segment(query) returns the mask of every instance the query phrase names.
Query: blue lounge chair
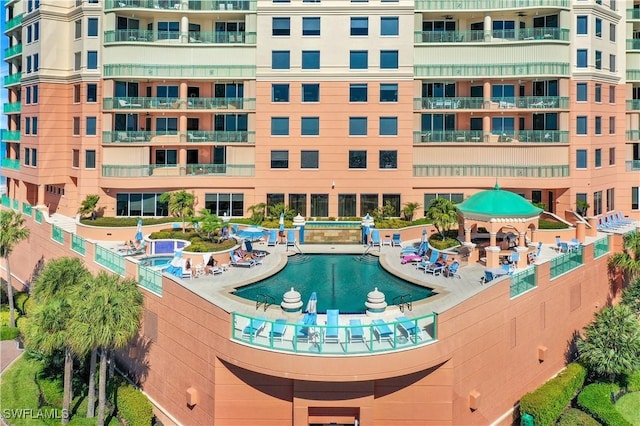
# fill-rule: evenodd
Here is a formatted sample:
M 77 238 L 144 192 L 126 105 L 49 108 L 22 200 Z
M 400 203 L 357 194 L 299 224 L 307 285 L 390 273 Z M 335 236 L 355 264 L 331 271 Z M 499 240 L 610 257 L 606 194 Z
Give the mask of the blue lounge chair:
M 271 230 L 270 230 L 268 239 L 267 244 L 267 246 L 276 246 L 278 242 L 277 239 L 277 230 L 273 229 Z
M 364 330 L 362 326 L 362 323 L 360 319 L 350 319 L 349 322 L 350 327 L 349 328 L 349 342 L 360 341 L 364 343 Z
M 421 329 L 417 326 L 417 322 L 409 319 L 405 316 L 401 316 L 396 318 L 399 323 L 400 328 L 405 330 L 408 336 L 411 340 L 416 341 L 421 338 Z
M 493 281 L 494 277 L 493 273 L 490 271 L 486 271 L 485 269 L 484 273 L 484 277 L 482 277 L 481 282 L 481 284 L 484 284 L 488 282 Z
M 381 247 L 380 231 L 378 230 L 372 230 L 371 235 L 371 245 L 374 247 Z
M 339 309 L 327 309 L 326 313 L 327 317 L 327 327 L 325 330 L 325 342 L 332 342 L 339 343 L 339 330 L 338 326 L 339 322 Z
M 296 243 L 295 232 L 294 230 L 289 230 L 287 231 L 287 235 L 286 246 L 289 247 L 295 247 Z
M 634 221 L 630 219 L 624 217 L 623 213 L 620 211 L 616 212 L 618 213 L 614 213 L 614 216 L 617 217 L 619 223 L 626 225 L 628 225 L 634 223 Z
M 426 274 L 426 270 L 430 265 L 435 264 L 439 256 L 439 251 L 435 250 L 432 249 L 429 257 L 428 261 L 421 262 L 416 265 L 417 270 L 418 269 L 423 269 Z
M 450 278 L 452 278 L 456 276 L 460 279 L 462 278 L 458 272 L 458 271 L 460 264 L 456 259 L 452 264 L 448 265 L 445 270 L 445 275 Z
M 285 319 L 276 319 L 274 323 L 273 322 L 272 327 L 270 335 L 273 341 L 278 341 L 282 342 L 284 334 L 285 333 L 287 328 L 286 321 Z
M 236 260 L 233 253 L 230 253 L 230 263 L 232 266 L 239 267 L 249 267 L 249 268 L 253 267 L 257 264 L 253 259 L 248 261 L 242 260 L 236 261 Z
M 297 342 L 308 342 L 309 340 L 309 328 L 307 324 L 305 324 L 304 320 L 299 320 L 296 326 L 296 331 L 295 338 Z
M 243 329 L 242 336 L 243 338 L 247 338 L 254 339 L 265 326 L 265 320 L 264 316 L 259 318 L 252 318 L 247 326 Z
M 392 236 L 392 247 L 401 247 L 402 242 L 401 239 L 401 235 L 398 233 L 394 233 Z
M 373 319 L 372 322 L 374 330 L 378 337 L 378 341 L 385 340 L 392 341 L 393 337 L 393 331 L 385 322 L 380 319 Z
M 246 251 L 258 257 L 262 257 L 266 256 L 267 253 L 263 250 L 254 250 L 251 241 L 247 240 L 245 240 L 244 244 L 245 242 Z

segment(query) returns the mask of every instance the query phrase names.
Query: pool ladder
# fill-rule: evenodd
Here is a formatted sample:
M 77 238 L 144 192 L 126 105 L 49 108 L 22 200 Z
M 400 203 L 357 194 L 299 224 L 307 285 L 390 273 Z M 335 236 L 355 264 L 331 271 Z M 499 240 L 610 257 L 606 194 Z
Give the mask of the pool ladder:
M 275 298 L 272 296 L 264 294 L 257 294 L 256 297 L 256 310 L 258 310 L 261 305 L 262 305 L 265 312 L 266 312 L 269 306 L 273 304 L 275 304 Z
M 401 312 L 404 312 L 405 308 L 409 310 L 410 312 L 412 309 L 412 295 L 410 294 L 404 294 L 406 295 L 401 295 L 394 297 L 393 302 L 394 305 L 398 305 L 399 308 Z

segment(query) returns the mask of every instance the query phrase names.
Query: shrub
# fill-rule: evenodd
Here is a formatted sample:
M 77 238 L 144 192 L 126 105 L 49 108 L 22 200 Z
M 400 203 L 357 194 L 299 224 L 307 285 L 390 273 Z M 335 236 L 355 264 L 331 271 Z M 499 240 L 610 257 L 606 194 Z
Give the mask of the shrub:
M 556 426 L 574 426 L 578 425 L 585 426 L 599 426 L 600 424 L 594 419 L 586 413 L 577 409 L 573 408 L 567 408 L 563 413 L 556 423 Z
M 637 371 L 629 374 L 625 378 L 627 391 L 629 392 L 635 392 L 640 391 L 640 370 Z
M 153 417 L 153 407 L 145 395 L 130 385 L 127 384 L 118 388 L 116 401 L 119 417 L 123 420 L 130 426 L 151 426 Z
M 13 340 L 17 338 L 19 334 L 19 331 L 17 327 L 1 326 L 0 327 L 0 340 L 4 341 L 5 340 Z
M 438 250 L 443 250 L 460 245 L 460 243 L 457 239 L 447 238 L 443 241 L 439 234 L 435 235 L 429 239 L 429 245 Z
M 81 219 L 79 223 L 86 225 L 101 227 L 136 227 L 139 218 L 135 217 L 99 217 L 94 220 L 88 219 Z M 172 223 L 176 221 L 176 217 L 164 217 L 160 218 L 143 218 L 143 225 L 152 225 L 166 223 Z
M 566 369 L 534 391 L 523 396 L 520 401 L 520 411 L 531 415 L 534 419 L 534 424 L 544 426 L 553 424 L 573 397 L 578 390 L 583 386 L 586 375 L 586 370 L 581 364 L 573 363 L 568 365 Z
M 588 413 L 594 418 L 606 426 L 632 426 L 617 410 L 611 400 L 611 393 L 619 391 L 619 385 L 608 383 L 594 383 L 586 386 L 578 396 L 577 401 L 579 407 L 584 411 Z
M 553 221 L 544 219 L 539 219 L 539 229 L 566 229 L 570 227 L 566 224 L 562 222 Z
M 22 315 L 27 315 L 28 309 L 31 305 L 30 297 L 29 293 L 25 292 L 21 292 L 14 295 L 15 305 L 16 310 Z

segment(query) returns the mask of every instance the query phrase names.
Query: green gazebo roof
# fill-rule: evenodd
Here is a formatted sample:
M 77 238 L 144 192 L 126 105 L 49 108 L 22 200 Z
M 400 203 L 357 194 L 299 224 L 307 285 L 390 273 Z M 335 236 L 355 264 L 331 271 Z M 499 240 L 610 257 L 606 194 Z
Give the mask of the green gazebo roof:
M 496 182 L 494 189 L 490 190 L 486 190 L 475 194 L 456 206 L 458 210 L 464 214 L 477 215 L 493 217 L 507 217 L 511 218 L 520 217 L 531 217 L 539 215 L 543 210 L 538 208 L 521 196 L 512 192 L 501 190 Z

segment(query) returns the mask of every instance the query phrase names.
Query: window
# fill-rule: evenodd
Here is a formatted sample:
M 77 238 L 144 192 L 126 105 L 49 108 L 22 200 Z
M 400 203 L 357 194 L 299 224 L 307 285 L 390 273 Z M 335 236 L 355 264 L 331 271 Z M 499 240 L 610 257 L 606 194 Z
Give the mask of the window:
M 168 216 L 168 207 L 166 203 L 162 203 L 158 200 L 162 194 L 148 193 L 118 193 L 116 196 L 116 216 L 131 216 L 135 217 L 144 216 Z M 215 211 L 205 204 L 205 208 L 209 208 L 215 215 Z M 209 195 L 206 193 L 205 197 Z
M 240 193 L 205 193 L 205 208 L 209 210 L 213 214 L 215 214 L 221 217 L 225 215 L 234 217 L 242 217 L 244 213 L 244 194 Z
M 587 93 L 587 83 L 578 83 L 576 84 L 577 92 L 577 96 L 576 94 L 577 101 L 581 102 L 585 102 L 588 100 Z
M 613 211 L 615 208 L 615 190 L 614 188 L 610 188 L 606 190 L 606 211 Z
M 379 169 L 397 169 L 397 150 L 381 150 L 379 153 Z
M 38 117 L 32 117 L 32 135 L 37 135 L 38 133 Z
M 602 102 L 602 86 L 600 83 L 596 83 L 595 86 L 595 102 Z
M 594 122 L 595 120 L 595 134 L 597 135 L 601 135 L 602 133 L 602 117 L 598 116 L 596 116 Z
M 79 159 L 80 151 L 77 149 L 73 149 L 72 152 L 72 167 L 75 168 L 79 168 Z
M 614 165 L 616 164 L 616 160 L 615 155 L 616 155 L 616 151 L 615 147 L 611 147 L 610 149 L 609 147 L 609 165 Z
M 602 68 L 602 52 L 597 50 L 595 52 L 595 67 L 597 70 L 601 70 Z
M 392 83 L 380 83 L 380 102 L 398 102 L 398 84 Z
M 398 132 L 398 121 L 397 117 L 380 117 L 379 122 L 379 136 L 397 136 Z
M 366 157 L 368 152 L 364 150 L 350 150 L 348 159 L 349 163 L 349 169 L 366 169 L 367 165 Z
M 278 204 L 284 204 L 284 194 L 280 193 L 268 193 L 266 196 L 267 204 L 267 208 L 269 208 Z
M 593 201 L 594 207 L 593 205 L 594 215 L 597 215 L 595 216 L 602 214 L 602 191 L 597 191 L 593 193 Z
M 320 69 L 320 51 L 302 51 L 302 69 L 312 69 L 316 70 Z
M 349 93 L 349 102 L 367 102 L 368 91 L 368 87 L 366 83 L 364 84 L 350 84 Z
M 37 104 L 39 99 L 39 87 L 37 84 L 32 86 L 32 91 L 33 95 L 32 100 L 32 104 Z
M 82 36 L 82 21 L 80 20 L 76 20 L 74 23 L 74 35 L 76 40 L 81 38 Z
M 360 194 L 360 215 L 363 216 L 373 213 L 378 207 L 378 194 Z
M 30 148 L 24 148 L 24 165 L 30 165 Z
M 610 72 L 615 72 L 617 71 L 616 66 L 616 55 L 610 54 L 609 57 L 609 68 Z
M 90 37 L 97 37 L 98 35 L 98 18 L 88 18 L 87 25 L 87 35 Z
M 350 51 L 350 69 L 368 69 L 368 51 Z
M 96 165 L 96 151 L 94 150 L 86 150 L 85 153 L 85 168 L 90 169 L 95 169 Z
M 399 17 L 381 17 L 380 26 L 380 36 L 399 36 Z
M 27 29 L 27 44 L 31 43 L 33 41 L 32 30 L 32 26 L 27 26 L 26 31 Z
M 26 59 L 26 73 L 31 73 L 32 71 L 32 58 L 31 56 L 27 56 Z
M 577 24 L 576 33 L 579 35 L 584 35 L 588 34 L 588 16 L 584 15 L 580 15 L 578 16 L 577 17 Z
M 319 84 L 302 84 L 302 102 L 319 102 Z
M 156 129 L 156 134 L 163 135 L 173 135 L 177 134 L 178 125 L 178 121 L 177 117 L 156 117 L 155 123 Z M 231 130 L 230 128 L 226 130 Z
M 615 116 L 610 116 L 609 119 L 609 134 L 611 135 L 615 134 Z
M 89 103 L 93 103 L 97 102 L 97 84 L 93 83 L 89 83 L 86 87 L 87 87 L 87 102 Z
M 86 117 L 86 130 L 85 132 L 87 136 L 95 136 L 96 134 L 96 117 Z
M 306 216 L 306 194 L 289 194 L 289 206 L 291 210 L 298 212 L 301 216 Z
M 585 116 L 578 116 L 576 119 L 576 134 L 581 135 L 586 135 L 587 133 L 587 117 Z
M 368 36 L 368 17 L 351 17 L 350 24 L 350 36 Z
M 640 187 L 632 187 L 631 190 L 631 209 L 634 210 L 639 210 L 640 208 Z
M 288 150 L 271 150 L 271 168 L 276 169 L 288 169 Z
M 311 203 L 311 209 L 310 214 L 314 217 L 328 217 L 328 210 L 329 198 L 328 194 L 311 194 L 310 205 Z
M 301 169 L 319 169 L 319 151 L 315 150 L 302 150 L 301 153 Z
M 578 49 L 577 52 L 577 67 L 580 68 L 587 68 L 588 66 L 588 49 Z
M 290 36 L 290 17 L 272 17 L 272 36 Z
M 289 84 L 272 84 L 272 102 L 289 102 Z
M 576 168 L 579 169 L 586 169 L 587 167 L 587 150 L 585 149 L 580 149 L 576 150 Z
M 602 167 L 602 151 L 600 148 L 596 148 L 598 149 L 595 149 L 594 162 L 594 166 L 597 168 Z
M 616 25 L 612 23 L 610 23 L 610 31 L 609 29 L 610 40 L 611 42 L 615 42 L 616 40 Z
M 98 68 L 98 52 L 96 51 L 87 51 L 87 69 L 92 70 L 97 70 Z
M 303 17 L 302 24 L 302 36 L 320 36 L 320 17 Z
M 603 37 L 602 36 L 602 19 L 598 18 L 596 18 L 595 21 L 595 36 L 599 38 Z
M 319 136 L 319 117 L 301 117 L 301 136 Z
M 76 103 L 80 103 L 80 99 L 81 97 L 80 93 L 81 91 L 81 87 L 79 84 L 75 84 L 73 87 L 73 102 Z
M 367 117 L 349 117 L 349 136 L 367 136 Z
M 79 136 L 80 134 L 80 117 L 73 117 L 73 133 L 71 133 L 75 136 Z
M 39 54 L 37 53 L 33 55 L 33 71 L 35 72 L 39 71 Z
M 174 39 L 179 39 L 180 33 L 180 25 L 179 21 L 167 21 L 163 22 L 158 22 L 157 25 L 158 32 L 156 37 L 161 40 Z
M 24 134 L 26 135 L 30 135 L 31 133 L 31 118 L 29 117 L 25 117 L 25 121 Z
M 398 52 L 399 51 L 395 50 L 390 51 L 380 51 L 380 69 L 398 69 Z
M 286 69 L 286 70 L 290 69 L 290 51 L 272 51 L 272 69 Z
M 352 217 L 356 215 L 356 194 L 338 194 L 338 216 L 343 217 Z
M 289 117 L 271 117 L 271 136 L 289 136 Z
M 165 166 L 173 166 L 177 165 L 177 149 L 157 149 L 155 152 L 155 164 Z
M 464 193 L 424 193 L 424 215 L 427 211 L 431 205 L 432 201 L 437 198 L 443 198 L 448 200 L 455 204 L 461 203 L 464 199 Z
M 28 86 L 25 88 L 26 92 L 26 97 L 25 104 L 31 104 L 31 86 Z
M 610 85 L 609 88 L 609 103 L 614 104 L 615 104 L 616 98 L 616 86 L 614 85 Z
M 400 201 L 401 199 L 400 194 L 382 194 L 382 205 L 385 206 L 390 205 L 394 208 L 392 216 L 396 217 L 400 217 Z

